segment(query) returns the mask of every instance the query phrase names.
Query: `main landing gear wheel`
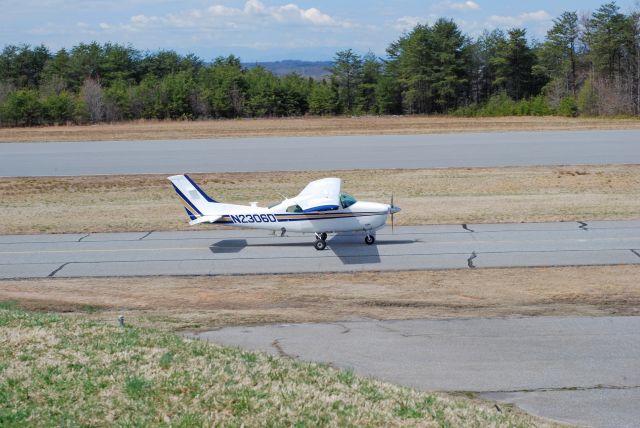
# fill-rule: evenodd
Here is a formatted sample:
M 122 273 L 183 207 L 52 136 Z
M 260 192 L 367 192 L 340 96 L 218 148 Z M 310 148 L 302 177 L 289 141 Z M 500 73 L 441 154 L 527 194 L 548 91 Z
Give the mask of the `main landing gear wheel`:
M 327 233 L 321 233 L 320 235 L 320 239 L 324 241 L 326 241 L 327 237 Z
M 365 238 L 365 242 L 367 245 L 371 245 L 375 243 L 375 237 L 372 235 L 367 235 Z
M 327 245 L 325 240 L 319 239 L 315 241 L 314 246 L 317 249 L 315 250 L 321 251 L 325 249 Z

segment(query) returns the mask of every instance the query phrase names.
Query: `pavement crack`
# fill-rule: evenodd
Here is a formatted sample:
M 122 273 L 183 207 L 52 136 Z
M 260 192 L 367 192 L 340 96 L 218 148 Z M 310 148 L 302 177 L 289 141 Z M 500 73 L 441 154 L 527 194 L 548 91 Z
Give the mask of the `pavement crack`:
M 287 358 L 294 359 L 294 357 L 284 351 L 284 350 L 280 344 L 280 339 L 275 339 L 272 343 L 271 345 L 275 348 L 279 356 L 282 357 Z
M 343 328 L 343 331 L 340 332 L 340 334 L 348 334 L 351 330 L 350 328 L 343 324 L 339 323 L 331 323 L 333 324 L 342 328 Z
M 476 252 L 474 251 L 468 259 L 467 261 L 468 265 L 468 267 L 472 269 L 475 268 L 476 268 L 473 261 L 477 256 Z
M 483 391 L 479 393 L 482 394 L 507 393 L 523 393 L 546 392 L 560 392 L 567 391 L 565 392 L 578 391 L 605 390 L 629 390 L 640 389 L 640 386 L 605 385 L 599 384 L 594 386 L 574 387 L 557 387 L 525 389 L 503 390 Z
M 140 241 L 144 240 L 146 238 L 154 232 L 155 231 L 151 231 L 147 233 L 143 236 L 138 239 Z
M 588 224 L 584 222 L 580 221 L 577 222 L 580 224 L 579 229 L 586 231 L 588 231 Z
M 78 242 L 82 242 L 83 240 L 91 235 L 91 233 L 87 233 L 87 234 L 81 237 L 76 241 Z
M 48 275 L 48 277 L 53 277 L 61 270 L 66 266 L 73 262 L 66 262 L 60 266 Z
M 462 228 L 467 231 L 472 233 L 476 232 L 475 231 L 469 228 L 467 224 L 462 224 Z
M 396 334 L 397 334 L 402 337 L 407 338 L 424 336 L 425 337 L 431 337 L 431 335 L 427 334 L 414 334 L 416 335 L 409 334 L 400 330 L 394 329 L 382 324 L 376 324 L 376 328 L 377 327 L 389 333 Z
M 630 251 L 637 256 L 640 257 L 640 253 L 639 250 L 631 249 Z

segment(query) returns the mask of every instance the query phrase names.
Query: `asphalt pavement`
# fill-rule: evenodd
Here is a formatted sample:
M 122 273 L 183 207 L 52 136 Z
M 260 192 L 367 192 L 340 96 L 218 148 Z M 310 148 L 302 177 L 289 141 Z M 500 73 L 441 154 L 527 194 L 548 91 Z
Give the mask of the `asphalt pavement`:
M 314 235 L 275 236 L 269 232 L 252 230 L 221 230 L 178 232 L 159 232 L 0 236 L 0 278 L 191 275 L 262 274 L 321 272 L 443 269 L 458 268 L 640 264 L 640 221 L 620 221 L 616 222 L 447 225 L 396 227 L 394 234 L 388 227 L 378 233 L 376 245 L 366 246 L 362 234 L 329 236 L 327 250 L 319 252 L 313 247 Z
M 537 318 L 379 321 L 371 320 L 317 324 L 292 324 L 249 327 L 235 327 L 195 334 L 191 336 L 216 342 L 305 360 L 328 363 L 341 368 L 351 369 L 356 373 L 423 390 L 468 391 L 479 393 L 481 397 L 516 404 L 530 413 L 568 423 L 600 427 L 638 427 L 640 417 L 640 317 L 541 317 Z
M 194 140 L 22 143 L 0 143 L 0 176 L 66 176 L 116 174 L 163 174 L 221 172 L 368 169 L 375 168 L 427 168 L 525 166 L 541 165 L 616 164 L 640 163 L 640 130 L 626 130 L 622 131 L 536 132 L 364 136 L 290 137 Z

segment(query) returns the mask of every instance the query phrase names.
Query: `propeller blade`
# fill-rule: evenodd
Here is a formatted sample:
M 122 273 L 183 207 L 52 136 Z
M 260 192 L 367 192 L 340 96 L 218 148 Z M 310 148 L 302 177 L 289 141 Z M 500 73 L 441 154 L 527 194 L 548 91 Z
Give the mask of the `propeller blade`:
M 391 217 L 392 232 L 392 236 L 394 233 L 394 215 L 392 212 Z
M 394 195 L 392 192 L 391 199 L 390 207 L 391 215 L 391 220 L 392 230 L 392 234 L 394 234 Z

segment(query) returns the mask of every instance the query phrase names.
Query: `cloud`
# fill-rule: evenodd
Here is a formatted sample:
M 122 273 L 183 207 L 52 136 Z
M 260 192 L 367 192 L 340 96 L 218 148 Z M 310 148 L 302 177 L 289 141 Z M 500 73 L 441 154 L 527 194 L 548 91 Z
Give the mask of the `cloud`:
M 489 17 L 489 22 L 494 25 L 501 26 L 521 26 L 527 23 L 532 22 L 546 22 L 552 20 L 552 16 L 547 12 L 543 10 L 538 10 L 538 11 L 523 13 L 519 15 L 515 16 L 505 16 L 493 15 Z
M 458 11 L 473 11 L 478 10 L 480 9 L 480 5 L 474 1 L 468 0 L 470 1 L 458 2 L 451 2 L 446 5 L 450 9 Z
M 254 28 L 258 26 L 297 24 L 303 24 L 315 27 L 338 27 L 349 28 L 353 25 L 349 22 L 337 19 L 313 7 L 306 9 L 292 3 L 282 5 L 268 6 L 259 0 L 247 0 L 242 8 L 229 7 L 221 4 L 215 4 L 203 9 L 196 9 L 160 16 L 138 15 L 132 16 L 128 22 L 120 24 L 119 28 L 123 30 L 138 31 L 159 27 L 182 28 L 198 28 L 204 30 L 209 30 L 225 28 Z M 110 28 L 115 28 L 115 25 L 110 25 Z
M 396 30 L 401 32 L 405 32 L 413 30 L 418 24 L 431 25 L 437 21 L 440 17 L 437 15 L 432 13 L 427 16 L 404 16 L 396 20 L 392 26 Z
M 425 22 L 424 18 L 416 16 L 404 16 L 397 19 L 394 26 L 395 29 L 402 32 L 411 30 L 417 26 L 420 22 Z

